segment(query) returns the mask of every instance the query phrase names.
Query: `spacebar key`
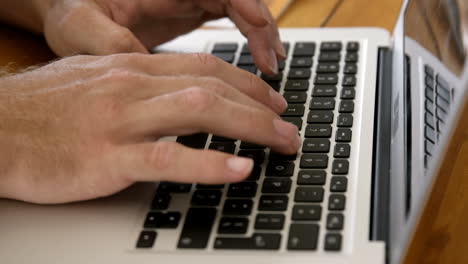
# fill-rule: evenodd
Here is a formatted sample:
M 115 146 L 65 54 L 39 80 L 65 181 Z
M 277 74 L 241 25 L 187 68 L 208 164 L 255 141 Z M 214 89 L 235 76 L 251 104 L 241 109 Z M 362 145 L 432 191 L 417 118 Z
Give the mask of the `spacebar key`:
M 214 246 L 215 249 L 229 249 L 252 250 L 275 250 L 279 249 L 281 240 L 281 234 L 272 234 L 258 233 L 249 238 L 242 238 L 238 237 L 234 238 L 224 237 L 220 237 L 216 238 Z
M 190 208 L 187 214 L 181 235 L 178 244 L 178 248 L 192 248 L 201 249 L 206 248 L 210 235 L 214 221 L 216 217 L 217 210 L 214 208 Z

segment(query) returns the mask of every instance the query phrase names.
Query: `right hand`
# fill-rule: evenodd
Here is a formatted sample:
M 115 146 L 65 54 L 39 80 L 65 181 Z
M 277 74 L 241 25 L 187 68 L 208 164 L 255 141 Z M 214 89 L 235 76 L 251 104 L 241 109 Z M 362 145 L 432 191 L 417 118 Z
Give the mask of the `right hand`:
M 133 54 L 122 54 L 103 57 L 81 56 L 67 58 L 30 72 L 1 79 L 0 98 L 0 170 L 0 197 L 39 203 L 59 203 L 91 199 L 113 194 L 139 181 L 167 181 L 211 184 L 242 181 L 248 176 L 252 168 L 252 161 L 215 151 L 190 149 L 174 142 L 160 141 L 161 137 L 206 132 L 265 145 L 276 151 L 288 154 L 296 153 L 300 145 L 297 128 L 292 124 L 282 121 L 278 115 L 287 107 L 284 99 L 263 81 L 255 76 L 209 55 L 201 54 L 182 55 L 178 54 L 153 55 Z

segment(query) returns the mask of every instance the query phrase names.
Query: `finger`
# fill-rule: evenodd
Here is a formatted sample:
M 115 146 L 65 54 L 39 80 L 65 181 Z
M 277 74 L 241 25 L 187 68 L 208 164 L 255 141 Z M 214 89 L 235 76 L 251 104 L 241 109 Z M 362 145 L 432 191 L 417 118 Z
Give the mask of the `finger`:
M 220 16 L 227 16 L 226 10 L 229 8 L 235 9 L 245 21 L 250 24 L 257 27 L 261 27 L 265 26 L 269 23 L 269 19 L 268 14 L 265 14 L 262 6 L 266 5 L 260 0 L 247 0 L 249 1 L 241 0 L 194 0 L 198 5 L 202 9 L 212 14 Z
M 157 76 L 157 77 L 139 73 L 126 73 L 130 75 L 127 77 L 128 83 L 120 85 L 122 90 L 119 93 L 130 101 L 141 100 L 145 100 L 162 95 L 180 91 L 194 86 L 202 88 L 233 101 L 246 105 L 267 111 L 271 111 L 271 109 L 241 92 L 227 83 L 219 79 L 211 77 L 177 76 L 178 77 L 166 76 Z M 282 104 L 276 106 L 278 113 L 282 112 L 284 109 L 284 105 Z M 131 89 L 128 88 L 130 84 Z M 106 79 L 104 82 L 108 82 Z
M 244 36 L 248 39 L 250 49 L 254 58 L 254 60 L 261 71 L 268 74 L 273 74 L 279 71 L 277 63 L 278 59 L 284 59 L 286 55 L 285 50 L 281 42 L 276 24 L 271 16 L 271 23 L 264 27 L 255 27 L 245 21 L 235 10 L 229 9 L 228 12 L 231 19 L 236 25 Z M 270 15 L 269 11 L 264 11 Z
M 184 90 L 132 104 L 123 112 L 121 130 L 131 137 L 140 137 L 145 138 L 149 136 L 158 137 L 189 134 L 200 132 L 206 132 L 268 146 L 277 151 L 290 154 L 296 153 L 300 145 L 297 127 L 290 123 L 283 121 L 274 113 L 235 102 L 199 87 L 193 87 Z
M 96 55 L 105 55 L 117 53 L 125 53 L 129 52 L 148 53 L 148 51 L 143 45 L 128 28 L 118 25 L 98 9 L 90 8 L 81 9 L 68 20 L 66 30 L 64 33 L 64 38 L 71 47 L 66 55 L 80 53 L 84 53 Z
M 286 108 L 287 104 L 282 96 L 271 88 L 268 84 L 256 76 L 246 71 L 242 70 L 211 55 L 207 54 L 162 54 L 156 55 L 122 54 L 103 59 L 103 64 L 108 65 L 104 67 L 121 68 L 129 68 L 141 71 L 151 75 L 160 76 L 189 75 L 214 77 L 220 79 L 256 100 L 260 102 L 279 113 Z
M 253 161 L 250 159 L 232 156 L 221 152 L 208 150 L 197 150 L 188 148 L 174 142 L 160 142 L 153 143 L 144 143 L 122 147 L 120 151 L 116 154 L 117 166 L 113 165 L 116 170 L 115 175 L 125 175 L 131 182 L 146 181 L 165 181 L 191 183 L 214 184 L 218 184 L 241 181 L 248 177 L 253 167 Z

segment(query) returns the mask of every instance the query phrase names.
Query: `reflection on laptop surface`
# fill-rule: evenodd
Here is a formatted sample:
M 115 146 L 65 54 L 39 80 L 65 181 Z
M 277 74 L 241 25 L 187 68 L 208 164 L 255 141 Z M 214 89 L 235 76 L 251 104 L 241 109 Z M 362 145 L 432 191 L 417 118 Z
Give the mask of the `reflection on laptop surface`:
M 178 184 L 169 182 L 139 184 L 113 197 L 70 205 L 40 206 L 11 201 L 0 201 L 0 211 L 5 212 L 0 219 L 0 254 L 6 263 L 55 262 L 81 263 L 85 262 L 142 263 L 166 262 L 179 263 L 293 263 L 398 263 L 404 254 L 419 213 L 431 185 L 435 169 L 442 159 L 441 150 L 454 125 L 453 120 L 465 98 L 467 67 L 465 35 L 466 25 L 461 23 L 461 5 L 456 1 L 431 0 L 427 1 L 411 0 L 401 14 L 392 40 L 387 32 L 380 29 L 351 28 L 347 29 L 283 29 L 281 33 L 289 57 L 280 63 L 280 73 L 274 76 L 264 75 L 257 70 L 243 37 L 235 31 L 198 31 L 160 47 L 157 51 L 207 52 L 259 76 L 285 97 L 290 105 L 281 117 L 298 126 L 304 144 L 297 155 L 284 156 L 252 143 L 203 133 L 167 139 L 195 148 L 208 148 L 252 158 L 257 163 L 250 177 L 244 182 L 226 185 Z

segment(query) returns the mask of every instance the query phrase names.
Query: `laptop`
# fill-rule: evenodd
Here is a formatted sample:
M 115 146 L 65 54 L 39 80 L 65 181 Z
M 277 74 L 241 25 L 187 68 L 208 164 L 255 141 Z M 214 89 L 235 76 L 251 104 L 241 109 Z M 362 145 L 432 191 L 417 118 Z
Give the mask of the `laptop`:
M 399 263 L 403 258 L 426 202 L 462 108 L 467 101 L 468 78 L 466 6 L 460 0 L 408 0 L 404 4 L 392 38 L 386 30 L 371 28 L 281 29 L 281 35 L 289 57 L 280 64 L 281 72 L 273 77 L 258 73 L 243 37 L 236 31 L 199 30 L 157 48 L 157 52 L 207 52 L 261 77 L 288 100 L 290 106 L 281 116 L 299 127 L 303 145 L 297 155 L 284 156 L 259 145 L 204 133 L 167 139 L 195 148 L 210 148 L 252 158 L 256 163 L 255 169 L 246 181 L 234 184 L 212 185 L 169 183 L 139 183 L 114 196 L 97 200 L 62 205 L 42 206 L 0 199 L 0 254 L 2 263 L 253 263 Z

